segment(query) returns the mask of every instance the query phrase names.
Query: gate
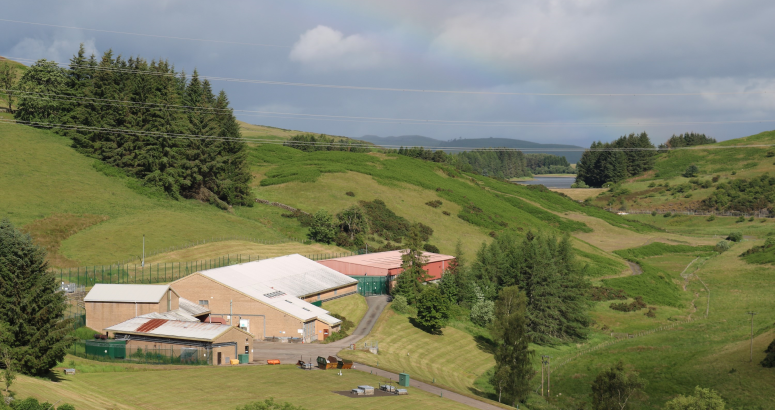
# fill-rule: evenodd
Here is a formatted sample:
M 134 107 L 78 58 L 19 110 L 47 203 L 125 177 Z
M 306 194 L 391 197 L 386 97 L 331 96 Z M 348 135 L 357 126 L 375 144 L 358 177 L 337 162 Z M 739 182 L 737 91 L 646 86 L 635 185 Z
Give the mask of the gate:
M 385 276 L 349 276 L 358 281 L 357 288 L 358 293 L 364 296 L 384 295 L 389 293 L 390 289 L 389 282 L 389 277 Z

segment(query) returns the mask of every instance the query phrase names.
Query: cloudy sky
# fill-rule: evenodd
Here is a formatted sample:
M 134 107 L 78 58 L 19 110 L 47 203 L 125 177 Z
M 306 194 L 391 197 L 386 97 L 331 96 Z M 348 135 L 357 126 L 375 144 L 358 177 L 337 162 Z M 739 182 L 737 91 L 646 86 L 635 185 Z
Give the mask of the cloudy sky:
M 383 136 L 417 134 L 444 140 L 456 138 L 503 137 L 545 142 L 587 145 L 593 140 L 610 140 L 625 133 L 647 131 L 657 143 L 676 133 L 698 131 L 723 140 L 775 129 L 775 2 L 760 0 L 648 0 L 484 0 L 372 0 L 202 1 L 196 0 L 66 1 L 34 1 L 0 0 L 0 19 L 103 30 L 115 33 L 0 21 L 0 55 L 29 60 L 44 58 L 66 62 L 83 42 L 96 55 L 110 49 L 124 56 L 140 55 L 148 59 L 167 59 L 188 72 L 196 68 L 204 76 L 261 81 L 348 86 L 355 88 L 335 88 L 214 80 L 215 89 L 225 88 L 235 109 L 258 112 L 238 114 L 239 119 L 250 123 L 354 137 L 370 134 Z M 114 32 L 140 33 L 157 37 L 123 34 Z M 440 90 L 444 93 L 400 90 Z

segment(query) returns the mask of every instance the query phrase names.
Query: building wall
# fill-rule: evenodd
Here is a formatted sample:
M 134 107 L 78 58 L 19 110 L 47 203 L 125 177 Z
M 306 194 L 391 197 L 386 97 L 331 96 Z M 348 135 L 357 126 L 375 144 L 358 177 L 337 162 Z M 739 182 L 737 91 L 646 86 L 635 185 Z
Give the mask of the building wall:
M 237 350 L 238 354 L 244 354 L 246 351 L 246 347 L 249 355 L 249 363 L 253 363 L 253 346 L 254 338 L 236 328 L 232 328 L 232 329 L 212 342 L 216 344 L 220 343 L 233 342 L 237 343 Z M 217 356 L 217 352 L 221 352 L 223 357 L 229 357 L 235 359 L 233 346 L 225 346 L 221 347 L 213 348 L 213 356 L 214 360 L 212 364 L 216 364 Z
M 285 313 L 273 307 L 264 304 L 203 276 L 198 274 L 194 274 L 174 282 L 172 286 L 181 297 L 196 303 L 200 300 L 207 300 L 212 315 L 227 318 L 232 311 L 231 325 L 239 326 L 240 317 L 248 322 L 248 332 L 254 334 L 257 340 L 261 340 L 265 337 L 301 337 L 297 330 L 303 328 L 303 324 L 300 320 Z M 249 315 L 263 315 L 266 317 L 251 316 Z M 266 333 L 264 333 L 264 322 L 266 326 Z
M 334 260 L 323 260 L 317 262 L 346 275 L 357 276 L 386 276 L 388 273 L 388 269 L 384 268 L 370 266 L 357 264 L 344 261 Z
M 334 290 L 318 294 L 306 296 L 303 300 L 308 302 L 323 301 L 336 297 L 353 293 L 357 292 L 357 282 L 355 284 Z
M 111 302 L 85 302 L 86 326 L 101 333 L 105 333 L 104 329 L 117 324 L 141 315 L 154 312 L 166 312 L 166 298 L 162 298 L 162 302 L 158 303 L 141 303 Z M 163 306 L 164 310 L 160 310 Z

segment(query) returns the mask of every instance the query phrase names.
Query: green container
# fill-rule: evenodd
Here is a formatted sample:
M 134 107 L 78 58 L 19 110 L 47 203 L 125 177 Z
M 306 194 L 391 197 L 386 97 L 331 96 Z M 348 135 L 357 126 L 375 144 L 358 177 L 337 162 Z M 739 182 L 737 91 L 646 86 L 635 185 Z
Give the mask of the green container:
M 92 356 L 116 359 L 124 359 L 126 356 L 126 341 L 122 340 L 102 340 L 98 341 L 85 341 L 85 352 L 87 356 Z
M 238 354 L 238 359 L 240 364 L 248 364 L 249 362 L 249 354 Z
M 311 302 L 311 304 L 318 307 L 322 307 L 322 303 L 324 302 L 321 301 L 313 301 L 315 302 Z
M 409 387 L 410 385 L 410 375 L 405 373 L 400 373 L 399 376 L 399 380 L 398 384 L 401 386 L 405 387 Z

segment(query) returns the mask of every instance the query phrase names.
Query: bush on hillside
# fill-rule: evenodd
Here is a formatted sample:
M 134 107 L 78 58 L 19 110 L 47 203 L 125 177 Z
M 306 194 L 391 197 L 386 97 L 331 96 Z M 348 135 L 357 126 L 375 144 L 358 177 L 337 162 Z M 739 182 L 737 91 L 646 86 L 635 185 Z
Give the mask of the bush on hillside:
M 439 207 L 443 204 L 442 201 L 438 200 L 434 200 L 424 203 L 427 205 L 434 208 L 438 208 Z
M 423 250 L 430 253 L 440 253 L 440 251 L 438 247 L 434 245 L 427 243 L 423 245 Z
M 683 176 L 688 178 L 692 178 L 697 176 L 699 172 L 699 168 L 695 165 L 693 164 L 689 166 L 688 166 L 683 174 Z
M 745 222 L 745 217 L 741 215 L 741 217 L 740 215 L 736 221 L 736 223 L 741 223 Z
M 742 232 L 738 232 L 731 232 L 726 239 L 733 242 L 738 242 L 742 241 L 743 237 L 743 236 Z
M 664 410 L 723 410 L 726 404 L 722 398 L 715 391 L 708 389 L 703 389 L 698 386 L 696 386 L 694 395 L 690 396 L 685 396 L 681 395 L 665 404 Z
M 706 220 L 706 221 L 711 222 L 715 220 L 716 219 L 715 215 L 710 215 Z
M 663 216 L 663 217 L 668 218 L 672 216 L 672 213 L 670 212 L 666 212 Z
M 470 314 L 470 318 L 473 323 L 481 327 L 485 327 L 491 323 L 494 317 L 494 302 L 490 300 L 482 300 L 477 302 L 472 306 Z
M 290 403 L 286 402 L 283 403 L 275 402 L 273 398 L 270 398 L 263 401 L 260 401 L 249 403 L 242 407 L 237 407 L 237 410 L 305 410 L 305 408 L 300 406 L 295 406 Z
M 442 211 L 442 215 L 443 214 L 447 216 L 450 216 L 451 215 L 450 212 L 446 211 Z
M 399 313 L 407 313 L 408 309 L 408 303 L 406 297 L 402 295 L 395 295 L 392 301 L 391 308 L 395 311 Z
M 637 311 L 643 309 L 647 307 L 646 303 L 643 300 L 642 296 L 638 296 L 630 303 L 612 303 L 609 307 L 614 310 L 625 312 L 630 312 Z
M 308 235 L 309 239 L 318 242 L 328 244 L 332 243 L 336 238 L 337 234 L 337 230 L 332 216 L 324 210 L 320 210 L 314 214 L 309 230 Z
M 730 249 L 730 245 L 728 241 L 724 240 L 722 240 L 716 244 L 715 249 L 717 252 L 722 253 Z
M 345 194 L 348 196 L 353 197 L 355 197 L 355 194 L 351 191 L 347 191 Z
M 775 157 L 775 151 L 771 150 L 768 150 L 766 153 L 766 157 Z
M 591 286 L 590 289 L 590 296 L 593 301 L 627 300 L 627 295 L 625 291 L 608 287 L 602 286 Z
M 433 285 L 427 285 L 418 298 L 416 304 L 417 314 L 416 319 L 419 324 L 430 333 L 435 334 L 439 332 L 441 328 L 445 327 L 446 323 L 449 318 L 449 302 L 441 293 L 437 286 Z

